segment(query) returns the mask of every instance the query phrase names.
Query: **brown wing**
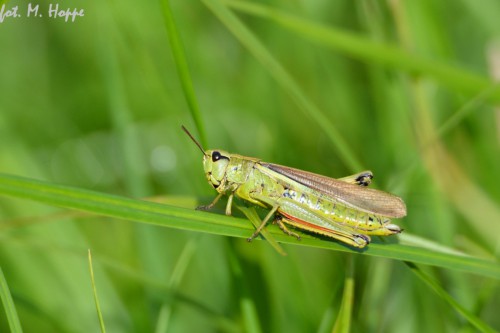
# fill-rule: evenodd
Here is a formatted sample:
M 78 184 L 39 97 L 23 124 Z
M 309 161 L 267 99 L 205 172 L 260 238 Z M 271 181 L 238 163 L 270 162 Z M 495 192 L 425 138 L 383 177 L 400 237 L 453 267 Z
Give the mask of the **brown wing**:
M 366 212 L 393 218 L 398 218 L 406 215 L 406 207 L 402 199 L 389 193 L 373 189 L 362 187 L 339 180 L 301 170 L 275 164 L 259 162 L 261 165 L 268 168 L 309 188 L 313 189 L 346 205 Z

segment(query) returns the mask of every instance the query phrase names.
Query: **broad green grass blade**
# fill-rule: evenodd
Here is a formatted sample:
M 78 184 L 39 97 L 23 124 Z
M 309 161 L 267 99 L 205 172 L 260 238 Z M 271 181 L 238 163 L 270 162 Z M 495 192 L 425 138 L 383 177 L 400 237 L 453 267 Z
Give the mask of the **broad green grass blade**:
M 391 68 L 403 70 L 411 74 L 420 74 L 429 76 L 441 83 L 455 90 L 472 95 L 478 94 L 485 90 L 490 89 L 495 84 L 488 78 L 445 63 L 431 60 L 405 51 L 395 46 L 387 45 L 344 31 L 312 22 L 270 7 L 246 1 L 223 1 L 229 6 L 245 13 L 266 18 L 281 25 L 295 33 L 321 45 L 334 49 L 361 60 L 385 65 Z M 496 87 L 490 96 L 493 101 L 500 101 L 500 88 Z
M 347 142 L 330 120 L 304 93 L 296 82 L 292 77 L 271 54 L 267 49 L 243 23 L 225 6 L 219 0 L 202 0 L 205 4 L 234 35 L 252 54 L 265 68 L 276 81 L 289 93 L 301 110 L 314 119 L 319 126 L 330 139 L 332 143 L 337 149 L 339 153 L 339 157 L 352 170 L 362 170 L 361 164 L 357 157 L 353 154 Z
M 132 199 L 81 189 L 0 173 L 0 194 L 38 201 L 51 205 L 75 209 L 101 215 L 185 230 L 203 232 L 234 237 L 247 238 L 254 228 L 247 220 L 177 207 Z M 500 266 L 497 262 L 471 257 L 459 256 L 446 253 L 435 252 L 425 249 L 397 244 L 381 244 L 373 243 L 363 250 L 355 250 L 341 244 L 328 239 L 320 239 L 311 235 L 303 234 L 300 241 L 284 234 L 276 226 L 268 226 L 269 230 L 278 242 L 355 253 L 361 253 L 369 255 L 413 262 L 473 273 L 479 275 L 500 279 Z
M 102 314 L 100 307 L 100 304 L 98 298 L 95 281 L 94 276 L 93 266 L 92 262 L 92 258 L 90 249 L 89 248 L 88 253 L 89 269 L 90 273 L 92 289 L 93 289 L 93 294 L 99 321 L 101 332 L 104 333 L 106 332 L 105 326 Z
M 354 258 L 351 256 L 347 256 L 347 262 L 346 275 L 345 280 L 342 301 L 339 313 L 333 329 L 331 333 L 349 333 L 351 325 L 352 310 L 354 302 Z
M 22 328 L 10 291 L 2 269 L 0 268 L 0 296 L 4 308 L 6 313 L 6 317 L 9 324 L 10 329 L 12 333 L 22 333 Z
M 436 282 L 429 276 L 422 271 L 414 264 L 409 262 L 405 262 L 410 269 L 428 286 L 438 294 L 440 298 L 441 298 L 451 305 L 454 309 L 466 319 L 477 329 L 481 332 L 493 333 L 497 332 L 461 305 L 453 298 Z
M 184 49 L 177 27 L 175 23 L 174 16 L 171 9 L 169 0 L 161 0 L 163 11 L 164 20 L 172 51 L 173 57 L 174 58 L 185 97 L 189 107 L 190 112 L 199 133 L 199 139 L 203 147 L 207 147 L 207 143 L 206 134 L 201 115 L 195 94 L 190 74 L 189 68 Z

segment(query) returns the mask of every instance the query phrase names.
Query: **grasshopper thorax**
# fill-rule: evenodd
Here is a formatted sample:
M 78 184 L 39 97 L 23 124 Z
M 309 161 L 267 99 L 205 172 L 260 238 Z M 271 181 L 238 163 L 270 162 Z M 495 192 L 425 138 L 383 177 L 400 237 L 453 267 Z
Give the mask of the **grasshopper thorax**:
M 208 181 L 218 192 L 224 191 L 223 186 L 219 187 L 223 184 L 226 177 L 226 169 L 230 162 L 230 156 L 231 156 L 228 152 L 221 150 L 206 150 L 204 156 L 203 160 L 204 170 Z

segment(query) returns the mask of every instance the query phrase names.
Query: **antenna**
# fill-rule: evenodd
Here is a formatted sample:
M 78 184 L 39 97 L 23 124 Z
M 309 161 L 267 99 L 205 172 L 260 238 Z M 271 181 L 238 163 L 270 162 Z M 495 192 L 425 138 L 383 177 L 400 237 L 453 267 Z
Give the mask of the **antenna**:
M 205 151 L 201 145 L 193 136 L 182 124 L 181 127 L 184 131 L 192 140 L 199 148 L 205 156 Z

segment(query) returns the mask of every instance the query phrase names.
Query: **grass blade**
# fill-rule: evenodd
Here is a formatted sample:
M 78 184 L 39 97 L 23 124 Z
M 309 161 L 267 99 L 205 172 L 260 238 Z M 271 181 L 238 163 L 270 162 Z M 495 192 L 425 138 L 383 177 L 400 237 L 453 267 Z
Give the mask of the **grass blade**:
M 485 323 L 477 317 L 462 306 L 454 299 L 436 282 L 429 276 L 422 271 L 413 263 L 405 262 L 406 264 L 412 271 L 417 276 L 428 286 L 438 294 L 438 296 L 444 300 L 448 303 L 471 324 L 481 332 L 485 332 L 492 333 L 496 331 L 490 327 Z
M 235 254 L 234 249 L 231 249 L 227 252 L 232 273 L 235 279 L 238 290 L 239 304 L 245 332 L 254 333 L 261 333 L 262 331 L 256 305 L 248 288 L 247 281 L 238 257 Z
M 297 83 L 292 77 L 271 54 L 267 49 L 255 36 L 250 30 L 246 28 L 240 20 L 220 2 L 216 0 L 202 0 L 205 4 L 252 54 L 265 68 L 270 74 L 291 96 L 302 111 L 313 118 L 319 126 L 330 139 L 332 143 L 337 149 L 339 153 L 339 157 L 352 170 L 362 170 L 362 165 L 358 159 L 352 152 L 347 142 L 330 120 L 303 92 Z
M 106 331 L 100 306 L 98 298 L 97 293 L 95 282 L 93 269 L 91 252 L 89 248 L 88 253 L 89 269 L 90 273 L 91 281 L 93 292 L 94 299 L 98 316 L 100 327 L 102 333 L 105 333 Z
M 0 194 L 38 201 L 51 205 L 80 210 L 100 215 L 180 229 L 235 237 L 246 238 L 253 231 L 253 227 L 247 220 L 172 206 L 137 200 L 76 188 L 0 173 Z M 425 264 L 472 273 L 493 278 L 500 279 L 500 266 L 497 262 L 471 257 L 449 254 L 416 247 L 388 243 L 382 244 L 375 241 L 363 250 L 356 250 L 333 241 L 318 238 L 308 234 L 301 234 L 301 241 L 286 235 L 276 226 L 269 226 L 268 230 L 278 242 L 355 253 Z
M 242 206 L 237 206 L 238 209 L 243 212 L 247 218 L 251 221 L 255 228 L 258 228 L 262 222 L 259 216 L 253 207 L 250 208 Z M 280 246 L 266 228 L 265 228 L 261 231 L 262 235 L 277 252 L 282 255 L 285 256 L 287 255 L 283 248 Z
M 332 333 L 350 333 L 352 310 L 354 300 L 354 258 L 348 255 L 347 260 L 346 275 L 345 280 L 342 301 L 339 313 L 333 329 Z
M 488 78 L 441 62 L 433 61 L 405 51 L 395 46 L 387 45 L 344 31 L 312 22 L 270 7 L 246 1 L 223 1 L 229 6 L 245 13 L 269 19 L 299 35 L 323 46 L 338 50 L 358 59 L 385 65 L 389 67 L 406 71 L 412 74 L 420 74 L 432 77 L 439 82 L 455 90 L 472 95 L 477 95 L 488 89 L 492 88 L 495 84 Z M 490 95 L 490 100 L 500 101 L 500 87 L 495 87 L 495 92 Z
M 170 6 L 169 0 L 161 0 L 163 11 L 164 20 L 172 51 L 173 57 L 174 58 L 185 97 L 189 107 L 190 112 L 199 133 L 199 139 L 204 147 L 207 147 L 207 143 L 206 134 L 201 115 L 195 94 L 189 70 L 189 68 L 180 36 L 176 26 Z
M 184 247 L 175 265 L 172 273 L 168 283 L 168 288 L 169 292 L 173 293 L 177 292 L 181 283 L 185 276 L 188 267 L 192 260 L 196 248 L 197 236 L 188 241 Z M 155 333 L 168 332 L 170 323 L 171 316 L 173 311 L 173 306 L 172 302 L 164 302 L 162 305 L 158 315 L 158 319 L 156 324 Z
M 4 308 L 6 313 L 6 317 L 9 324 L 9 327 L 12 333 L 18 333 L 22 332 L 22 328 L 19 319 L 9 288 L 2 270 L 0 266 L 0 296 Z

